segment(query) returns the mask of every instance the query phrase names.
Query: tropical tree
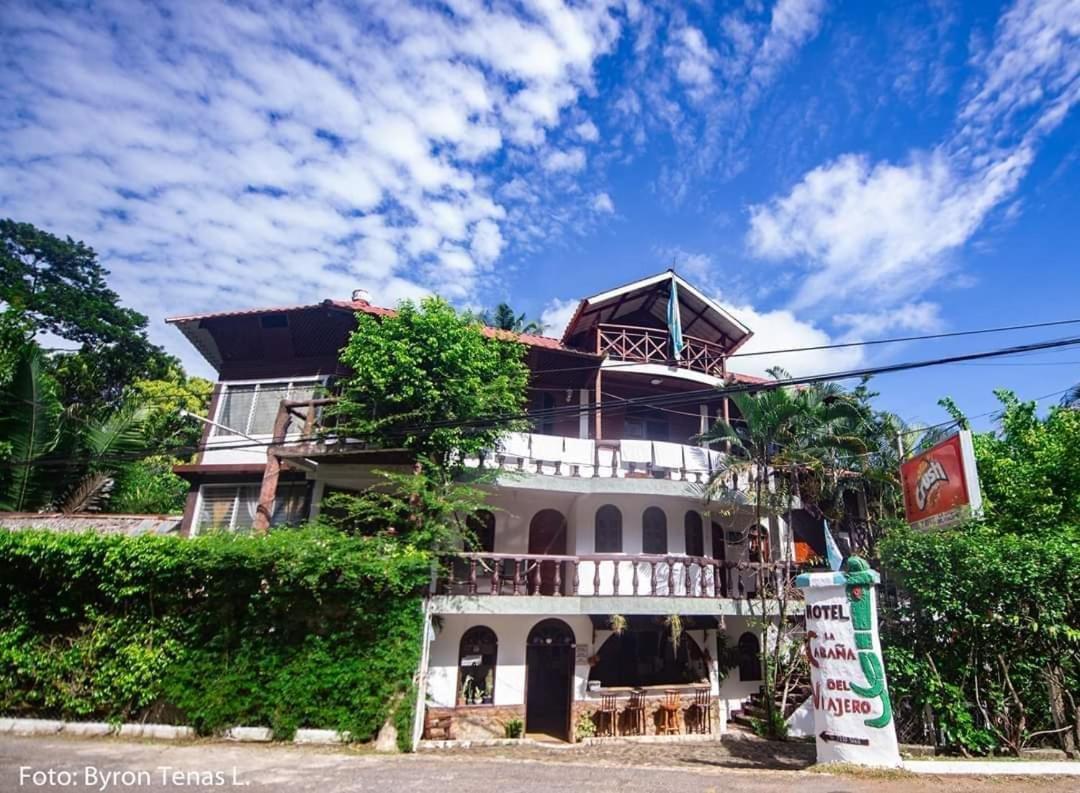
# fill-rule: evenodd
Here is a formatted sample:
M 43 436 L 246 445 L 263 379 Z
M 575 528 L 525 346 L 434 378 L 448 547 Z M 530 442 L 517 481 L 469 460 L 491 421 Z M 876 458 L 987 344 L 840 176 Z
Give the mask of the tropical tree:
M 412 474 L 384 472 L 379 483 L 358 496 L 340 493 L 327 500 L 327 514 L 340 516 L 335 524 L 346 530 L 385 530 L 431 550 L 445 550 L 468 537 L 466 523 L 485 501 L 474 472 L 465 468 L 463 460 L 492 450 L 503 432 L 526 427 L 520 416 L 525 407 L 528 371 L 524 363 L 524 346 L 508 339 L 489 337 L 477 321 L 456 311 L 440 298 L 428 298 L 418 304 L 404 301 L 394 315 L 378 319 L 362 314 L 357 317 L 358 325 L 340 357 L 352 374 L 341 382 L 339 402 L 327 411 L 338 435 L 360 439 L 374 447 L 401 450 L 416 465 Z
M 730 488 L 731 471 L 748 473 L 752 486 L 755 527 L 763 526 L 767 518 L 789 509 L 802 481 L 816 481 L 819 491 L 836 490 L 845 454 L 858 452 L 862 447 L 860 438 L 852 431 L 864 417 L 855 399 L 837 387 L 827 385 L 798 389 L 777 386 L 752 393 L 736 393 L 731 396 L 739 418 L 731 422 L 719 421 L 700 440 L 719 443 L 731 453 L 729 469 L 714 474 L 706 488 L 706 497 L 724 506 L 738 497 Z M 802 671 L 803 657 L 792 634 L 793 624 L 787 619 L 789 603 L 793 594 L 786 576 L 771 577 L 764 564 L 758 568 L 757 595 L 757 619 L 762 637 L 763 697 L 767 714 L 762 730 L 775 738 L 787 734 L 782 711 L 790 689 Z M 769 372 L 776 380 L 787 379 L 787 373 L 777 368 Z M 771 603 L 776 605 L 773 615 L 768 614 Z M 775 704 L 776 695 L 781 697 L 780 709 Z
M 539 321 L 527 319 L 524 312 L 519 314 L 508 304 L 504 302 L 497 305 L 493 313 L 483 312 L 480 316 L 481 321 L 492 327 L 517 333 L 538 334 L 543 333 L 544 327 Z
M 92 248 L 69 237 L 63 239 L 30 224 L 0 218 L 0 303 L 4 303 L 26 324 L 27 340 L 45 331 L 79 346 L 76 351 L 41 359 L 55 376 L 65 407 L 77 406 L 83 415 L 104 414 L 122 403 L 124 389 L 136 379 L 161 377 L 168 368 L 179 363 L 147 338 L 147 316 L 120 305 L 119 297 L 106 283 L 107 272 Z

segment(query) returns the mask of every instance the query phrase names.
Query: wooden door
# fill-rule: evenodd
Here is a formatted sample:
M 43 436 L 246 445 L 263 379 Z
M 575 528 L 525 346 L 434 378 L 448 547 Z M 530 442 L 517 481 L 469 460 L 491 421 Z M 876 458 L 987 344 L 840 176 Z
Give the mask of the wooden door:
M 528 552 L 532 554 L 555 555 L 566 555 L 567 532 L 566 519 L 558 510 L 546 509 L 537 513 L 530 522 Z M 539 576 L 539 593 L 531 575 L 528 580 L 530 594 L 553 595 L 555 590 L 556 564 L 553 560 L 540 563 Z M 565 575 L 560 575 L 560 580 L 565 581 Z
M 574 636 L 568 625 L 557 619 L 546 619 L 537 624 L 530 633 L 527 641 L 526 664 L 526 712 L 525 727 L 527 732 L 546 734 L 569 741 L 571 737 L 571 703 L 574 669 Z

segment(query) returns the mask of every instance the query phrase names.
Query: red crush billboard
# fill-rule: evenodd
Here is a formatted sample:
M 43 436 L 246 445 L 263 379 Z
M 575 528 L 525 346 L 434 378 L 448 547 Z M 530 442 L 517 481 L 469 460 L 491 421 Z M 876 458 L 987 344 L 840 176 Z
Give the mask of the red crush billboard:
M 970 432 L 964 430 L 902 463 L 901 474 L 907 520 L 914 529 L 938 529 L 950 526 L 980 512 L 982 502 Z

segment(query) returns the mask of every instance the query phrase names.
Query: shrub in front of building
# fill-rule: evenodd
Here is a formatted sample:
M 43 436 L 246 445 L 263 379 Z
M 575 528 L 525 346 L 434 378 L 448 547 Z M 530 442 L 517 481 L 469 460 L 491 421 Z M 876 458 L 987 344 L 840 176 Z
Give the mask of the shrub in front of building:
M 212 534 L 189 539 L 157 536 L 136 537 L 0 531 L 0 715 L 78 720 L 150 721 L 190 725 L 206 735 L 238 725 L 268 726 L 283 739 L 302 727 L 338 729 L 361 741 L 370 739 L 396 707 L 395 722 L 405 727 L 412 704 L 407 695 L 421 650 L 422 605 L 419 593 L 431 570 L 428 554 L 385 539 L 350 537 L 313 527 L 275 531 L 263 536 Z

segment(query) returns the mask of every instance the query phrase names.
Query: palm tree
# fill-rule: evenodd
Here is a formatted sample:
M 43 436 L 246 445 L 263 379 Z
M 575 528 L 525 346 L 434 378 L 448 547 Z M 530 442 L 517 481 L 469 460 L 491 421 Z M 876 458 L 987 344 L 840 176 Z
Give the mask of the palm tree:
M 1080 409 L 1080 384 L 1077 384 L 1068 390 L 1062 397 L 1059 404 L 1063 407 L 1071 409 Z
M 731 497 L 727 477 L 732 470 L 749 471 L 754 492 L 755 526 L 761 526 L 763 517 L 786 508 L 790 512 L 800 476 L 810 474 L 823 481 L 834 481 L 849 453 L 857 453 L 863 446 L 854 430 L 865 417 L 856 400 L 837 386 L 828 384 L 801 388 L 772 387 L 755 393 L 735 393 L 731 397 L 740 418 L 730 422 L 720 420 L 700 439 L 707 442 L 722 442 L 729 450 L 731 461 L 727 470 L 714 474 L 706 487 L 706 498 Z M 776 711 L 775 694 L 782 682 L 782 703 L 795 674 L 794 664 L 801 663 L 801 656 L 785 653 L 788 642 L 781 634 L 786 623 L 787 583 L 785 579 L 777 588 L 779 631 L 769 632 L 766 618 L 768 602 L 764 566 L 759 569 L 757 592 L 762 622 L 761 658 L 764 672 L 763 692 L 767 718 L 764 729 L 776 737 L 781 731 L 782 713 Z M 787 373 L 777 369 L 769 372 L 776 380 L 786 379 Z
M 486 312 L 480 315 L 482 319 L 488 326 L 517 333 L 538 334 L 543 333 L 543 326 L 539 321 L 526 319 L 526 313 L 517 314 L 509 304 L 502 302 L 496 308 L 493 314 Z

